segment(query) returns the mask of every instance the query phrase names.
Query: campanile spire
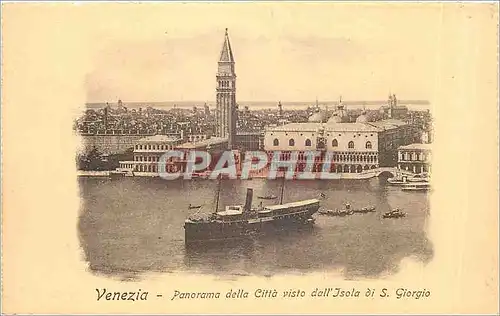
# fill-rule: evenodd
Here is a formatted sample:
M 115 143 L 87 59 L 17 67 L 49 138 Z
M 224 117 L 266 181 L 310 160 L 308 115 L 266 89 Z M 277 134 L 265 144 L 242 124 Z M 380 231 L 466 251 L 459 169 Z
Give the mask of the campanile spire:
M 232 50 L 228 34 L 228 29 L 226 28 L 223 46 L 221 50 L 220 59 L 219 57 L 219 62 L 230 63 L 234 63 L 234 59 Z
M 223 45 L 221 50 L 216 78 L 217 84 L 216 89 L 217 125 L 216 136 L 221 137 L 228 138 L 228 142 L 229 148 L 232 148 L 236 131 L 237 112 L 236 105 L 236 79 L 234 58 L 230 42 L 227 28 L 226 27 Z

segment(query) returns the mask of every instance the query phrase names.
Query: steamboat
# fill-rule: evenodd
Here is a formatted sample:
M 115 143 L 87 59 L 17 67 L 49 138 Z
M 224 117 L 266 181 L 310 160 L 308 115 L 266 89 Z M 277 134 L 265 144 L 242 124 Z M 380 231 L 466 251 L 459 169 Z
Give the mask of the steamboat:
M 314 218 L 311 216 L 318 211 L 320 206 L 320 201 L 317 199 L 311 199 L 292 202 L 283 204 L 283 200 L 284 182 L 283 182 L 279 204 L 267 206 L 252 207 L 253 193 L 253 189 L 247 188 L 245 205 L 227 205 L 223 211 L 219 211 L 220 180 L 219 178 L 216 200 L 216 206 L 214 212 L 207 217 L 197 218 L 190 217 L 186 219 L 184 225 L 186 245 L 208 242 L 226 241 L 238 239 L 246 239 L 258 235 L 275 232 L 286 229 L 297 229 L 303 227 L 311 227 L 314 223 Z

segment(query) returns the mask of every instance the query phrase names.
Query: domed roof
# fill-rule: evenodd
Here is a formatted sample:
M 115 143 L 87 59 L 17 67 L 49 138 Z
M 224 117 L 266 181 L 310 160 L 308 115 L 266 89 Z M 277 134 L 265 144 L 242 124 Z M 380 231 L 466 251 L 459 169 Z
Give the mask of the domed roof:
M 361 114 L 363 115 L 358 116 L 356 120 L 357 123 L 364 123 L 368 122 L 368 120 L 366 116 L 367 115 Z
M 309 117 L 309 122 L 324 122 L 325 120 L 325 115 L 322 111 L 318 111 L 314 113 Z
M 330 118 L 327 123 L 342 123 L 342 118 L 336 114 L 333 114 Z

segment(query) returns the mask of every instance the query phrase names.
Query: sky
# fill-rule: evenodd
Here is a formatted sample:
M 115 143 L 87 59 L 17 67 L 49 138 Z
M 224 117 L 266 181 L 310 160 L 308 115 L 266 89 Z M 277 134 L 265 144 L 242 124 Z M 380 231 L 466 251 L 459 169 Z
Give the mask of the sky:
M 215 97 L 215 76 L 218 59 L 224 38 L 224 31 L 227 26 L 236 63 L 237 85 L 237 101 L 276 101 L 337 100 L 341 94 L 344 100 L 385 100 L 389 92 L 397 94 L 399 99 L 430 100 L 434 92 L 440 54 L 440 27 L 443 17 L 443 4 L 391 4 L 289 3 L 279 4 L 231 3 L 147 4 L 100 5 L 99 12 L 90 4 L 81 6 L 81 22 L 86 24 L 86 33 L 89 38 L 91 65 L 85 78 L 87 102 L 114 102 L 121 98 L 124 102 L 159 101 L 213 101 Z

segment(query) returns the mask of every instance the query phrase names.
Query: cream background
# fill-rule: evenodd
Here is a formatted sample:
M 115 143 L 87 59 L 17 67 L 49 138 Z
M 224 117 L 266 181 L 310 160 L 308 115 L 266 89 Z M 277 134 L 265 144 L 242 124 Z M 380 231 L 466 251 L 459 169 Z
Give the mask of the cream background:
M 3 4 L 2 39 L 2 116 L 3 148 L 2 185 L 3 313 L 379 313 L 492 313 L 498 311 L 498 190 L 497 35 L 498 6 L 493 4 L 306 4 L 191 4 L 189 11 L 180 4 Z M 436 120 L 433 169 L 434 192 L 431 198 L 431 217 L 428 222 L 428 233 L 434 245 L 435 258 L 426 266 L 408 258 L 402 262 L 400 273 L 383 279 L 351 281 L 343 280 L 338 272 L 277 276 L 270 278 L 244 277 L 220 278 L 209 276 L 177 273 L 147 276 L 144 281 L 126 283 L 89 274 L 82 259 L 76 229 L 80 201 L 74 167 L 74 154 L 79 141 L 71 132 L 72 120 L 83 103 L 88 100 L 89 71 L 95 68 L 104 44 L 123 36 L 148 39 L 151 29 L 157 30 L 167 26 L 188 35 L 204 29 L 207 21 L 220 21 L 220 30 L 226 25 L 231 29 L 265 31 L 272 10 L 281 13 L 272 25 L 274 37 L 282 30 L 307 37 L 315 33 L 350 27 L 349 34 L 368 41 L 387 34 L 387 38 L 413 38 L 426 31 L 438 36 L 414 54 L 422 54 L 436 65 L 436 71 L 422 83 Z M 212 301 L 168 301 L 173 290 L 210 291 L 243 288 L 272 287 L 282 291 L 295 286 L 305 290 L 334 286 L 365 288 L 427 288 L 433 295 L 425 300 L 331 299 Z M 147 302 L 95 302 L 96 287 L 114 290 L 144 290 L 163 293 L 163 300 L 151 296 Z M 401 22 L 396 29 L 374 25 L 385 18 Z M 259 94 L 256 83 L 251 83 L 243 100 Z M 386 95 L 387 81 L 369 89 Z M 382 51 L 365 58 L 386 61 Z M 181 88 L 190 72 L 178 72 Z M 292 88 L 289 98 L 300 98 L 304 93 Z M 144 91 L 146 83 L 138 78 L 136 91 Z M 214 80 L 215 64 L 210 64 L 212 74 L 200 81 Z M 274 94 L 264 90 L 262 99 L 272 99 Z M 412 76 L 410 61 L 405 76 Z M 438 23 L 425 18 L 438 15 Z M 294 85 L 293 76 L 289 78 L 284 84 Z M 369 10 L 369 15 L 359 15 L 360 10 Z M 355 78 L 350 78 L 350 85 L 356 87 Z M 286 56 L 277 49 L 274 56 Z M 408 80 L 400 73 L 396 80 Z M 430 23 L 413 24 L 419 19 Z M 320 87 L 325 83 L 313 78 Z M 131 94 L 128 99 L 142 98 Z M 283 68 L 280 72 L 295 70 Z

